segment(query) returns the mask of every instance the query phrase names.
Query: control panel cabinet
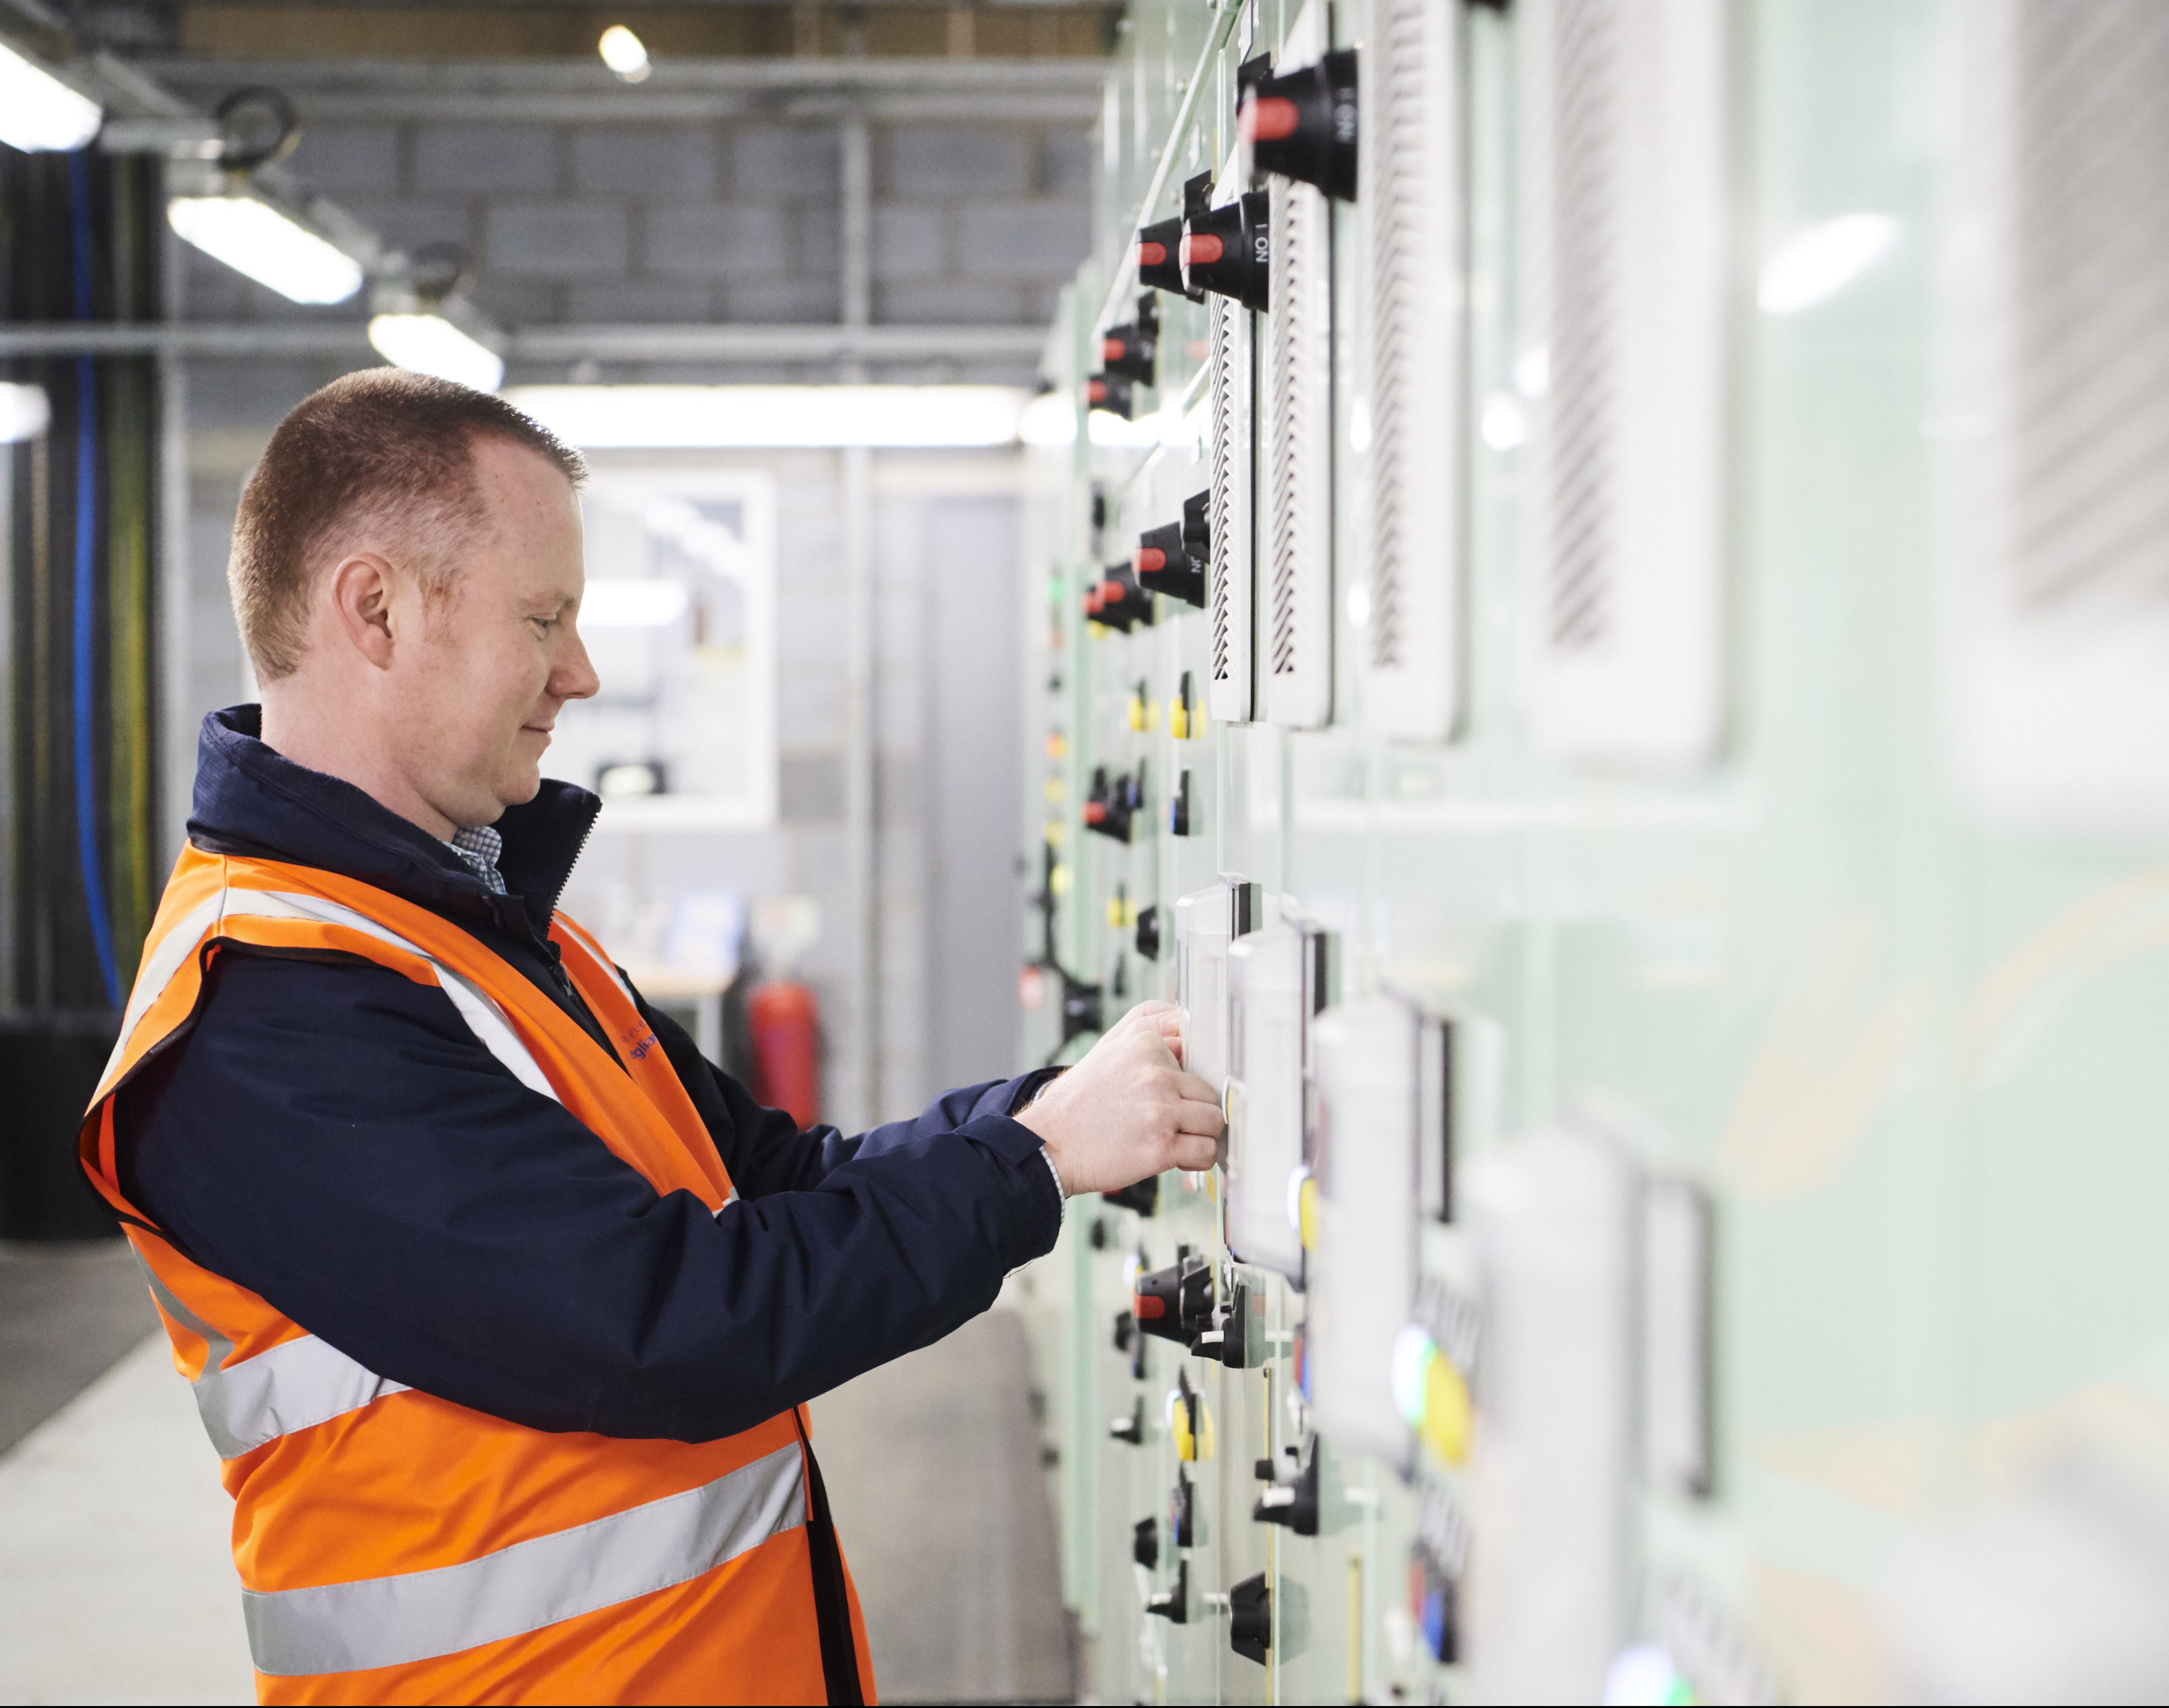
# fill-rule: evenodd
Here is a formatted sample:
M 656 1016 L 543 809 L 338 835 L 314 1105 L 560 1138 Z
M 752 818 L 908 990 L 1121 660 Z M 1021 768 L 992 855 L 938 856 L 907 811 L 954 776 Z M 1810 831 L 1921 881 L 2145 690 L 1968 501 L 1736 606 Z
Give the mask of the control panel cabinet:
M 2115 1549 L 2169 1559 L 2169 1521 L 2109 1491 L 2169 1486 L 2149 1349 L 2169 1345 L 2169 1290 L 2157 1285 L 2169 958 L 2157 952 L 2169 856 L 2160 487 L 2160 234 L 2169 230 L 2169 32 L 2139 3 L 1825 6 L 1713 0 L 1132 0 L 1098 104 L 1090 256 L 1062 293 L 1026 436 L 1024 1063 L 1073 1061 L 1137 1001 L 1176 1004 L 1186 1056 L 1227 1116 L 1218 1162 L 1073 1205 L 1054 1255 L 1022 1271 L 1083 1698 L 1156 1702 L 2088 1699 L 2169 1695 L 2169 1663 L 2134 1686 L 2100 1657 L 2162 1653 L 2156 1616 L 2081 1642 L 2018 1537 L 2038 1519 L 2105 1582 Z

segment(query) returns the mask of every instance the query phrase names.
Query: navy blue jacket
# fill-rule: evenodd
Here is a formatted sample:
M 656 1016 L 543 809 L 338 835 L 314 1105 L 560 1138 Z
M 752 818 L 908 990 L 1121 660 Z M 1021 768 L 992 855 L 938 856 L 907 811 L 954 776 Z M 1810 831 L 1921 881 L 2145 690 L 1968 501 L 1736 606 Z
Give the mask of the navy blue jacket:
M 520 1084 L 477 1039 L 443 992 L 358 958 L 274 955 L 229 944 L 190 1022 L 122 1088 L 115 1109 L 123 1189 L 187 1253 L 380 1375 L 478 1411 L 541 1429 L 696 1441 L 735 1433 L 946 1334 L 990 1305 L 1007 1271 L 1052 1248 L 1062 1199 L 1035 1136 L 1010 1118 L 1040 1076 L 948 1092 L 918 1118 L 846 1139 L 826 1126 L 806 1133 L 703 1060 L 680 1026 L 642 1003 L 744 1201 L 716 1218 L 686 1192 L 661 1195 L 559 1104 Z M 259 715 L 248 705 L 205 720 L 189 837 L 210 851 L 268 855 L 379 886 L 472 932 L 600 1037 L 545 934 L 552 911 L 600 808 L 593 795 L 557 781 L 500 820 L 508 897 L 494 897 L 450 849 L 343 782 L 290 764 L 255 739 Z

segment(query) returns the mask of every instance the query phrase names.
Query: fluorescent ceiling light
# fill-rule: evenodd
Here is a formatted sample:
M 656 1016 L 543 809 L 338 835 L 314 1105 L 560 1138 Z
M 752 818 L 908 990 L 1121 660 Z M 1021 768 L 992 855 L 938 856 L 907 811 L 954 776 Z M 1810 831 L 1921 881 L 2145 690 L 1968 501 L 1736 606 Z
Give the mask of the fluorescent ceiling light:
M 1104 410 L 1089 410 L 1086 418 L 1089 443 L 1102 449 L 1149 449 L 1162 445 L 1181 447 L 1196 436 L 1199 426 L 1184 415 L 1177 401 L 1171 401 L 1155 412 L 1129 420 Z M 1027 445 L 1058 448 L 1075 443 L 1076 416 L 1074 397 L 1060 391 L 1047 391 L 1032 397 L 1020 412 L 1017 436 Z
M 607 67 L 624 81 L 635 83 L 645 80 L 651 69 L 650 59 L 642 42 L 632 30 L 624 25 L 613 25 L 604 31 L 598 43 L 598 52 Z
M 571 444 L 584 448 L 770 449 L 859 445 L 893 448 L 964 448 L 1006 445 L 1015 442 L 1026 395 L 1018 388 L 996 386 L 717 386 L 566 385 L 514 387 L 505 397 Z
M 45 431 L 50 423 L 51 413 L 48 396 L 41 386 L 22 383 L 0 383 L 0 444 L 10 444 L 35 438 Z
M 99 105 L 10 48 L 0 43 L 0 141 L 24 152 L 70 152 L 85 146 L 97 135 L 104 116 Z
M 384 313 L 373 316 L 367 328 L 370 343 L 386 359 L 397 366 L 459 383 L 482 391 L 494 392 L 502 382 L 504 363 L 496 354 L 440 315 L 427 313 Z
M 1064 392 L 1052 391 L 1036 395 L 1024 407 L 1020 415 L 1019 436 L 1026 445 L 1055 447 L 1074 444 L 1076 434 L 1076 409 L 1074 397 Z
M 1841 216 L 1805 228 L 1782 244 L 1764 265 L 1759 280 L 1758 305 L 1767 314 L 1797 312 L 1836 294 L 1865 272 L 1895 244 L 1900 231 L 1900 222 L 1890 215 L 1860 212 Z
M 363 282 L 363 269 L 354 258 L 268 203 L 246 196 L 175 198 L 168 204 L 168 221 L 177 235 L 218 260 L 295 301 L 311 304 L 335 304 L 353 296 Z
M 578 617 L 578 626 L 587 628 L 664 627 L 684 615 L 689 603 L 688 591 L 682 583 L 670 580 L 593 579 L 587 581 Z

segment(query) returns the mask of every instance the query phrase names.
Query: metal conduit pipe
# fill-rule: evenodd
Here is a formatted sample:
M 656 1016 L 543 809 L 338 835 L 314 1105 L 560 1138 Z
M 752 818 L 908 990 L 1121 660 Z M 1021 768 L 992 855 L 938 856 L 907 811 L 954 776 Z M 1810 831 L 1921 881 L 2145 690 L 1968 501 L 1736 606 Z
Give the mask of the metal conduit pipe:
M 871 450 L 864 445 L 840 450 L 843 567 L 846 595 L 845 775 L 847 859 L 859 991 L 854 1006 L 853 1096 L 858 1124 L 869 1126 L 882 1118 L 881 1057 L 882 1020 L 877 775 L 875 617 Z M 840 127 L 842 318 L 845 329 L 865 329 L 871 319 L 871 175 L 870 134 L 864 112 L 853 112 Z M 839 364 L 839 377 L 848 382 L 865 379 L 864 362 L 848 356 Z

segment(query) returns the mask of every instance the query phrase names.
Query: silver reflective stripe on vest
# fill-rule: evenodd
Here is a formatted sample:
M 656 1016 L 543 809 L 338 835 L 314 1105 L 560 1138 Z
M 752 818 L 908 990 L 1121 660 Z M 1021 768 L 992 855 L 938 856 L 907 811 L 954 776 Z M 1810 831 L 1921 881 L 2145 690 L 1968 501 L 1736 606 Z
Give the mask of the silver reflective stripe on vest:
M 205 931 L 226 918 L 299 918 L 353 928 L 424 960 L 479 1041 L 525 1086 L 556 1101 L 561 1101 L 541 1068 L 519 1039 L 498 1008 L 479 987 L 396 933 L 360 913 L 322 897 L 291 892 L 226 889 L 178 919 L 144 960 L 104 1075 L 109 1077 L 121 1060 L 136 1026 L 199 944 Z
M 237 1364 L 222 1366 L 235 1344 L 189 1310 L 146 1263 L 142 1264 L 151 1288 L 169 1315 L 207 1343 L 206 1363 L 191 1386 L 204 1426 L 221 1460 L 235 1459 L 273 1439 L 351 1413 L 385 1395 L 407 1391 L 407 1386 L 384 1379 L 313 1335 L 285 1341 Z
M 122 1059 L 133 1031 L 222 912 L 228 892 L 221 891 L 190 910 L 159 939 L 141 963 L 116 1041 L 99 1083 L 109 1077 Z
M 803 1523 L 802 1460 L 796 1441 L 707 1485 L 560 1532 L 514 1545 L 466 1563 L 412 1573 L 278 1592 L 243 1592 L 245 1615 L 255 1668 L 274 1677 L 334 1673 L 421 1662 L 520 1635 L 689 1581 Z

